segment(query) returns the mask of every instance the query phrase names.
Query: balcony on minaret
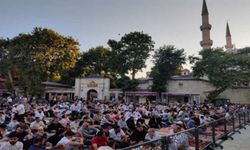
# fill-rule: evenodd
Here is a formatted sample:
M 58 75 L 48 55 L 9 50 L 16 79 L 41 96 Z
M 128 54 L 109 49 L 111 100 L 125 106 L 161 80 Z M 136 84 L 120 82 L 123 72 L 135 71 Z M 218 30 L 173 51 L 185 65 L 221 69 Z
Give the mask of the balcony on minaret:
M 201 25 L 200 28 L 201 31 L 206 30 L 211 30 L 211 27 L 213 27 L 209 24 L 205 24 L 207 25 Z
M 200 41 L 200 45 L 205 49 L 207 49 L 211 48 L 211 47 L 213 43 L 213 41 L 209 39 L 209 40 Z

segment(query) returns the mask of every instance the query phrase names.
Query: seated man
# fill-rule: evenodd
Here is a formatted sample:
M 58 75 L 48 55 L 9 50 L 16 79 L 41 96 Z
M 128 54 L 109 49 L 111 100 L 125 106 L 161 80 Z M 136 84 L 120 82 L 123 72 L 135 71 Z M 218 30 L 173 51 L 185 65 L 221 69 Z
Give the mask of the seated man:
M 149 128 L 145 137 L 145 140 L 150 141 L 157 140 L 161 139 L 160 138 L 159 134 L 155 133 L 154 129 L 153 128 Z
M 125 117 L 123 114 L 120 119 L 119 119 L 117 124 L 125 133 L 130 134 L 129 129 L 126 122 Z
M 55 135 L 54 135 L 50 137 L 49 137 L 47 141 L 52 144 L 52 146 L 58 145 L 56 144 L 62 139 L 64 132 L 64 130 L 62 129 L 58 130 L 57 130 Z
M 12 132 L 15 132 L 18 138 L 18 141 L 23 142 L 31 139 L 32 138 L 30 134 L 29 136 L 29 132 L 25 131 L 25 128 L 23 124 L 19 124 L 21 125 L 17 125 L 15 128 L 15 131 Z
M 170 141 L 171 143 L 169 147 L 171 147 L 168 149 L 187 149 L 188 147 L 188 137 L 186 133 L 178 133 L 180 134 L 176 134 L 171 137 L 170 136 Z M 174 126 L 173 124 L 173 132 L 176 133 L 180 132 L 181 131 L 181 127 L 180 126 L 175 124 Z
M 36 130 L 40 127 L 41 127 L 45 128 L 45 124 L 44 123 L 40 118 L 41 117 L 37 117 L 36 116 L 35 121 L 33 121 L 30 125 L 30 127 L 32 131 Z
M 44 137 L 40 135 L 36 135 L 33 139 L 32 144 L 29 148 L 28 150 L 43 150 L 45 145 L 45 138 Z
M 65 128 L 59 123 L 59 119 L 56 117 L 55 117 L 52 123 L 48 125 L 47 132 L 51 133 L 55 133 L 59 130 Z
M 148 123 L 149 127 L 152 128 L 156 128 L 160 129 L 162 127 L 161 120 L 161 119 L 158 115 L 154 114 L 150 119 Z
M 18 141 L 18 138 L 16 132 L 13 132 L 9 134 L 8 137 L 8 142 L 3 143 L 0 148 L 0 150 L 13 150 L 11 149 L 16 150 L 22 150 L 23 148 L 23 143 Z
M 113 148 L 115 149 L 119 148 L 123 148 L 129 146 L 128 139 L 127 135 L 124 133 L 122 129 L 119 129 L 121 128 L 117 125 L 115 125 L 113 129 L 109 130 L 109 135 L 110 139 L 113 143 Z
M 91 141 L 92 145 L 92 149 L 94 150 L 98 150 L 97 149 L 102 146 L 107 146 L 108 142 L 108 140 L 103 131 L 104 130 L 100 130 L 97 134 Z
M 133 144 L 135 144 L 139 142 L 143 142 L 145 140 L 146 132 L 143 127 L 144 126 L 138 125 L 136 128 L 136 130 L 132 132 L 130 139 L 130 143 Z
M 81 133 L 85 140 L 84 141 L 85 144 L 87 145 L 91 145 L 91 141 L 94 136 L 96 135 L 97 131 L 97 129 L 95 128 L 91 128 L 89 124 L 90 123 L 85 120 L 82 125 L 79 129 L 78 131 Z

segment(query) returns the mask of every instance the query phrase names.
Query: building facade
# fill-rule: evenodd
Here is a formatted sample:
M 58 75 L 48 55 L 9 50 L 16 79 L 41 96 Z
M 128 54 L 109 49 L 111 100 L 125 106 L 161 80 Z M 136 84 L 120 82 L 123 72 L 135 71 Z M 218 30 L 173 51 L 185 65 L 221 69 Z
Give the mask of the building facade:
M 88 99 L 94 100 L 92 99 L 106 100 L 110 98 L 110 79 L 101 77 L 99 76 L 94 75 L 84 78 L 76 78 L 75 81 L 75 96 L 85 99 L 85 100 Z

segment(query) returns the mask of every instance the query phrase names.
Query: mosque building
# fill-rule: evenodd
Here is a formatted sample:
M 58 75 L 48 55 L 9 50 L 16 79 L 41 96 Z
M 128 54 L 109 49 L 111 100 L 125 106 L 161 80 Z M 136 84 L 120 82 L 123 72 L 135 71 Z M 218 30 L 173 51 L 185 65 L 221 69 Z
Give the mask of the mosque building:
M 149 79 L 140 79 L 139 84 L 136 91 L 123 91 L 119 89 L 110 89 L 110 81 L 108 78 L 104 78 L 97 75 L 92 75 L 88 77 L 84 78 L 77 78 L 75 81 L 74 96 L 80 97 L 84 99 L 94 98 L 100 100 L 116 100 L 122 97 L 126 100 L 131 100 L 139 102 L 144 102 L 148 99 L 149 100 L 156 100 L 160 97 L 163 102 L 191 102 L 195 101 L 198 103 L 203 102 L 210 91 L 214 90 L 214 87 L 210 84 L 206 78 L 197 78 L 193 77 L 189 70 L 185 69 L 181 76 L 173 76 L 168 82 L 167 90 L 160 95 L 155 92 L 151 92 L 150 88 L 152 84 L 152 80 L 148 78 Z M 239 103 L 250 103 L 250 84 L 246 83 L 245 85 L 235 86 L 226 90 L 217 97 L 219 98 L 227 99 L 232 102 Z M 210 31 L 212 26 L 209 22 L 209 14 L 206 2 L 206 0 L 203 0 L 202 10 L 201 14 L 202 18 L 202 24 L 200 27 L 202 34 L 202 39 L 200 42 L 200 44 L 203 49 L 207 49 L 212 48 L 213 42 L 210 37 Z M 232 43 L 231 33 L 230 32 L 229 25 L 227 22 L 226 27 L 226 41 L 225 50 L 229 52 L 234 52 L 236 51 L 235 47 Z

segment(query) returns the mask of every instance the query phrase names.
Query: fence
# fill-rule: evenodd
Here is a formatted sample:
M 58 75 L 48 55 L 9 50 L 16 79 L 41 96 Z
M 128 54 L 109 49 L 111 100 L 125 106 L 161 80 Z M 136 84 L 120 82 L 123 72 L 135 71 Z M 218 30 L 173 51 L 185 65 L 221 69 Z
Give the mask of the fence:
M 189 149 L 187 148 L 198 150 L 203 150 L 209 148 L 209 149 L 213 149 L 216 147 L 224 148 L 221 144 L 224 141 L 229 139 L 233 140 L 232 134 L 236 133 L 236 132 L 240 134 L 240 129 L 245 128 L 243 129 L 247 129 L 244 127 L 250 123 L 250 115 L 249 110 L 245 112 L 234 114 L 232 114 L 231 117 L 226 117 L 228 118 L 223 117 L 219 119 L 208 123 L 209 124 L 202 125 L 198 127 L 189 129 L 181 132 L 176 133 L 172 135 L 164 136 L 159 140 L 149 141 L 130 146 L 122 149 L 120 150 L 168 150 L 177 149 L 176 146 L 180 146 L 182 147 L 178 149 Z

